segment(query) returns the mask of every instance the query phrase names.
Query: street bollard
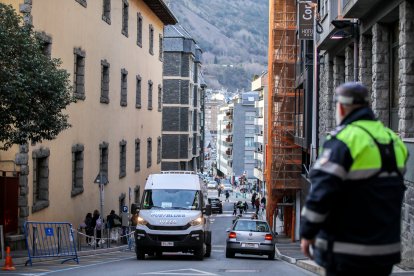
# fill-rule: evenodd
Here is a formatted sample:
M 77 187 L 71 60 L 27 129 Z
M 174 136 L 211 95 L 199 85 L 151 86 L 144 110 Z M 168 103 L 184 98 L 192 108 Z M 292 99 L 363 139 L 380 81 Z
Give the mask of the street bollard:
M 107 232 L 107 248 L 110 248 L 111 241 L 110 238 L 110 230 L 108 227 Z
M 80 236 L 82 236 L 78 233 L 80 233 L 82 229 L 80 228 L 79 227 L 77 233 L 76 231 L 76 236 L 78 251 L 81 251 L 81 240 Z

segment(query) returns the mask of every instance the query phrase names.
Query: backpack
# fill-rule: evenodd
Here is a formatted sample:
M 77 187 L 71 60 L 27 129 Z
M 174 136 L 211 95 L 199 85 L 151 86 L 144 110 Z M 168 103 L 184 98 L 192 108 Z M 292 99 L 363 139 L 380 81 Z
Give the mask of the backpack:
M 102 225 L 103 225 L 101 217 L 99 217 L 96 221 L 96 230 L 102 230 Z

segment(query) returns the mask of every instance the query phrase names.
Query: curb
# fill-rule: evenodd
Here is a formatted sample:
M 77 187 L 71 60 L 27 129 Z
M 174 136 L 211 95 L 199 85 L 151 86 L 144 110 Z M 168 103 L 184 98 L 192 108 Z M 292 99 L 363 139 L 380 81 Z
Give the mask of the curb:
M 276 245 L 275 247 L 276 255 L 278 259 L 285 261 L 292 264 L 296 264 L 297 260 L 294 258 L 290 257 L 286 255 L 281 254 Z
M 318 275 L 325 275 L 325 270 L 314 262 L 315 261 L 307 260 L 300 260 L 296 262 L 296 266 L 300 267 L 301 268 L 314 273 Z
M 96 255 L 113 252 L 120 251 L 128 248 L 128 245 L 124 245 L 122 246 L 109 248 L 93 250 L 81 251 L 77 251 L 78 257 L 94 255 Z M 24 265 L 28 259 L 28 257 L 20 257 L 18 258 L 13 258 L 13 264 L 16 265 Z M 34 259 L 32 263 L 36 263 L 49 262 L 53 260 L 58 260 L 62 258 L 54 257 L 52 258 L 44 258 Z M 0 266 L 4 266 L 5 259 L 1 259 L 0 262 Z

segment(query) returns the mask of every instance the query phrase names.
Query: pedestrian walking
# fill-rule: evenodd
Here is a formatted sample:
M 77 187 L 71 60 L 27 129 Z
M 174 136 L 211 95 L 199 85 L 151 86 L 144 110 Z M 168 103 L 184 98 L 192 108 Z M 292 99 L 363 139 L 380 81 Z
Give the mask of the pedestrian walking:
M 119 236 L 119 227 L 121 227 L 122 226 L 121 219 L 118 215 L 116 215 L 114 210 L 111 210 L 110 214 L 107 217 L 107 222 L 110 233 L 111 240 L 116 241 L 118 240 Z
M 260 213 L 259 212 L 260 206 L 260 201 L 258 197 L 257 197 L 254 203 L 254 205 L 256 209 L 256 214 Z
M 229 191 L 226 191 L 225 195 L 226 199 L 226 203 L 227 202 L 229 201 L 229 197 L 230 195 Z
M 92 213 L 87 213 L 87 214 L 84 221 L 85 227 L 86 240 L 87 244 L 90 245 L 92 240 L 91 236 L 93 236 L 94 227 L 92 225 Z
M 102 219 L 98 210 L 94 210 L 92 220 L 92 225 L 91 223 L 92 229 L 96 229 L 96 246 L 99 247 L 99 244 L 101 239 L 103 224 Z
M 233 208 L 233 215 L 237 215 L 237 203 L 234 203 Z
M 326 269 L 327 275 L 390 275 L 393 265 L 400 262 L 400 244 L 401 208 L 405 189 L 403 175 L 408 154 L 405 145 L 397 135 L 375 118 L 373 111 L 369 107 L 369 96 L 367 88 L 359 83 L 345 83 L 335 90 L 337 128 L 328 135 L 318 159 L 310 172 L 312 187 L 302 211 L 303 221 L 300 228 L 302 250 L 306 256 L 311 257 L 309 247 L 314 246 L 314 260 Z
M 252 208 L 254 209 L 255 207 L 255 203 L 257 195 L 257 194 L 258 193 L 254 192 L 251 199 Z

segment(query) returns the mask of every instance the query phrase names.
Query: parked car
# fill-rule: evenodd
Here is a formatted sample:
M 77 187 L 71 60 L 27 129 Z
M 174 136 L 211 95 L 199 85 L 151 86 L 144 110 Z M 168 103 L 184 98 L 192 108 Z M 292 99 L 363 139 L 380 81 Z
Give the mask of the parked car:
M 268 255 L 268 260 L 273 260 L 275 256 L 275 238 L 267 222 L 263 220 L 240 219 L 234 223 L 233 227 L 227 230 L 228 234 L 226 242 L 226 258 L 233 258 L 236 253 L 260 255 Z
M 208 203 L 211 205 L 212 213 L 217 213 L 222 214 L 223 212 L 223 207 L 222 202 L 219 198 L 211 197 L 213 198 L 208 198 Z
M 214 181 L 209 181 L 207 185 L 207 188 L 210 189 L 217 189 L 217 182 L 213 180 Z
M 233 192 L 233 188 L 231 184 L 227 184 L 227 183 L 223 185 L 223 191 L 226 192 L 226 191 Z

